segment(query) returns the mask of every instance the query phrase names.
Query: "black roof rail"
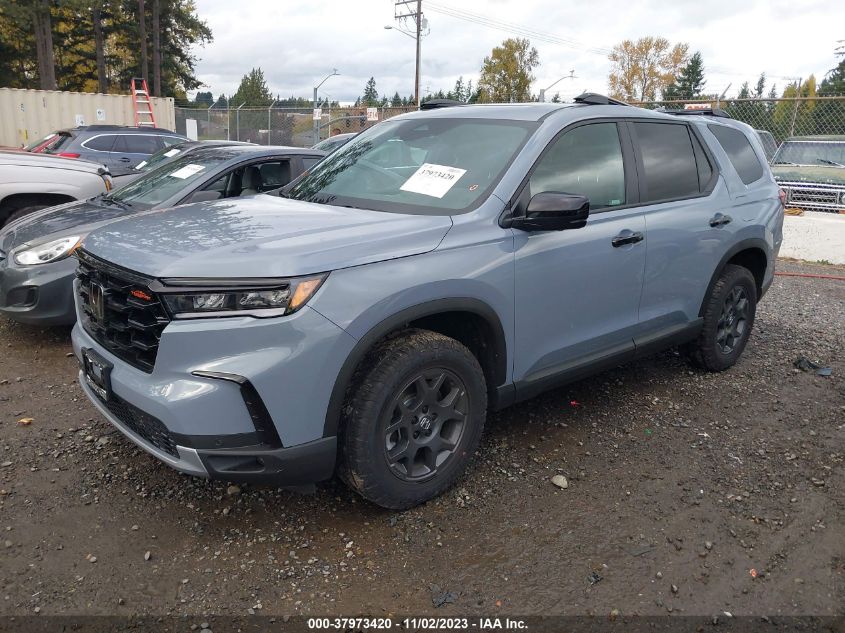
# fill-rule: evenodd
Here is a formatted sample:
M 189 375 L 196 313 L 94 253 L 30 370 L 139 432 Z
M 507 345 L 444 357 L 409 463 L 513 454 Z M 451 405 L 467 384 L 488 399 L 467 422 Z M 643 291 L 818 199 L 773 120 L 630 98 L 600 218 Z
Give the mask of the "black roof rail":
M 597 93 L 585 92 L 575 97 L 573 102 L 588 105 L 616 105 L 629 106 L 630 104 Z
M 683 109 L 669 109 L 662 107 L 655 110 L 656 112 L 660 112 L 665 114 L 686 116 L 687 115 L 701 115 L 718 117 L 723 118 L 732 118 L 727 112 L 720 108 L 705 108 Z
M 420 106 L 420 110 L 424 110 L 467 105 L 463 102 L 450 99 L 432 99 L 422 103 Z

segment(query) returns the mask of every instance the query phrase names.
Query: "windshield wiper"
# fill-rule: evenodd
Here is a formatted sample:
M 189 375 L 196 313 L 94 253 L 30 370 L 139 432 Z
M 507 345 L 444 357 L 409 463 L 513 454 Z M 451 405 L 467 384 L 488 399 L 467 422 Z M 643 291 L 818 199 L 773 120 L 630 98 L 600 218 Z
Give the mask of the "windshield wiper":
M 132 206 L 131 204 L 117 199 L 106 196 L 105 195 L 102 199 L 103 202 L 109 205 L 117 206 L 125 210 L 131 210 Z
M 787 161 L 778 161 L 773 163 L 775 165 L 782 165 L 797 166 L 801 166 L 799 165 L 801 164 Z
M 845 167 L 845 165 L 842 164 L 837 162 L 822 158 L 816 158 L 817 161 L 822 163 L 827 164 L 838 167 Z

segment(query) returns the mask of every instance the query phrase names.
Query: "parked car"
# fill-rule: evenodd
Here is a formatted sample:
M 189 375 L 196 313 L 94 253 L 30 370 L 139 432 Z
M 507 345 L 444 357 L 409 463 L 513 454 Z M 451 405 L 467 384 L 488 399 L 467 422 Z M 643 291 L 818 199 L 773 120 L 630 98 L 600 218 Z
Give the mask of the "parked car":
M 0 227 L 37 210 L 71 201 L 83 199 L 110 191 L 112 182 L 108 169 L 101 165 L 85 161 L 67 161 L 54 157 L 18 151 L 0 152 Z
M 0 313 L 14 320 L 45 325 L 68 324 L 75 322 L 72 287 L 76 262 L 69 256 L 88 232 L 118 219 L 154 209 L 162 209 L 194 200 L 230 199 L 274 190 L 284 185 L 310 165 L 320 160 L 324 154 L 315 150 L 284 147 L 239 145 L 198 149 L 147 173 L 133 182 L 109 194 L 44 210 L 7 226 L 0 233 Z M 82 165 L 78 162 L 61 161 L 67 165 Z
M 778 149 L 778 145 L 774 137 L 771 132 L 764 130 L 755 130 L 763 147 L 767 161 L 771 162 L 771 161 Z
M 221 147 L 231 145 L 255 145 L 251 143 L 221 140 L 210 140 L 208 141 L 188 141 L 163 148 L 148 158 L 135 165 L 126 173 L 112 177 L 115 188 L 121 187 L 135 180 L 142 175 L 164 164 L 195 150 L 206 148 Z
M 184 473 L 228 480 L 303 486 L 338 473 L 351 487 L 372 502 L 390 508 L 408 508 L 443 492 L 462 474 L 477 449 L 487 413 L 556 386 L 671 345 L 684 344 L 697 363 L 711 371 L 726 370 L 739 360 L 752 328 L 757 303 L 770 285 L 782 236 L 783 209 L 754 129 L 725 117 L 664 115 L 587 93 L 572 105 L 541 103 L 450 107 L 401 115 L 372 127 L 315 166 L 280 197 L 266 196 L 191 205 L 120 221 L 90 233 L 78 252 L 77 321 L 72 337 L 84 392 L 111 423 L 146 451 Z
M 329 153 L 341 147 L 357 135 L 357 133 L 344 133 L 342 134 L 337 134 L 321 141 L 315 144 L 313 148 Z
M 789 138 L 783 142 L 772 160 L 772 170 L 776 180 L 786 193 L 786 206 L 803 210 L 839 213 L 845 213 L 845 135 L 828 135 L 826 136 L 801 136 Z
M 167 129 L 148 127 L 131 127 L 112 125 L 90 125 L 53 132 L 56 138 L 40 150 L 44 153 L 57 155 L 66 158 L 82 159 L 104 164 L 116 176 L 129 171 L 131 167 L 148 158 L 160 149 L 189 140 L 185 137 Z

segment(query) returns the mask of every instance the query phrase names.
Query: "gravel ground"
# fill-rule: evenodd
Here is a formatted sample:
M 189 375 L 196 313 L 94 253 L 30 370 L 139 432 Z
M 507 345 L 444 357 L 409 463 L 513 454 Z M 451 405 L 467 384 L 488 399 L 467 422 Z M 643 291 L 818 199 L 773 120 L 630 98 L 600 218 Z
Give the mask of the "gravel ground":
M 79 390 L 67 329 L 38 329 L 0 320 L 0 426 L 0 614 L 312 614 L 611 614 L 710 614 L 831 615 L 845 613 L 845 450 L 845 282 L 780 276 L 760 307 L 754 334 L 739 365 L 718 376 L 694 370 L 673 350 L 550 393 L 492 416 L 474 469 L 454 490 L 422 507 L 402 513 L 378 510 L 331 481 L 310 496 L 267 488 L 229 486 L 181 476 L 134 447 L 100 418 Z M 826 378 L 792 367 L 800 354 L 833 370 Z M 783 262 L 779 269 L 845 275 L 845 269 Z M 566 489 L 552 484 L 554 475 L 566 477 Z

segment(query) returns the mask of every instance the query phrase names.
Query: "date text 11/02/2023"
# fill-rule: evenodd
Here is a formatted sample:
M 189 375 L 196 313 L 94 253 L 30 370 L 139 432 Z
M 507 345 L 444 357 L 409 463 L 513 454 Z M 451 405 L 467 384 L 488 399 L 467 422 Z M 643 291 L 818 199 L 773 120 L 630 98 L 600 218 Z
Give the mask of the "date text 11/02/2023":
M 429 630 L 433 631 L 448 630 L 472 630 L 483 631 L 506 630 L 527 630 L 527 623 L 521 619 L 494 617 L 478 617 L 474 618 L 458 617 L 407 617 L 395 621 L 391 618 L 343 617 L 333 617 L 331 618 L 308 618 L 307 625 L 309 630 L 334 630 L 353 631 L 388 630 L 394 627 L 409 630 Z

